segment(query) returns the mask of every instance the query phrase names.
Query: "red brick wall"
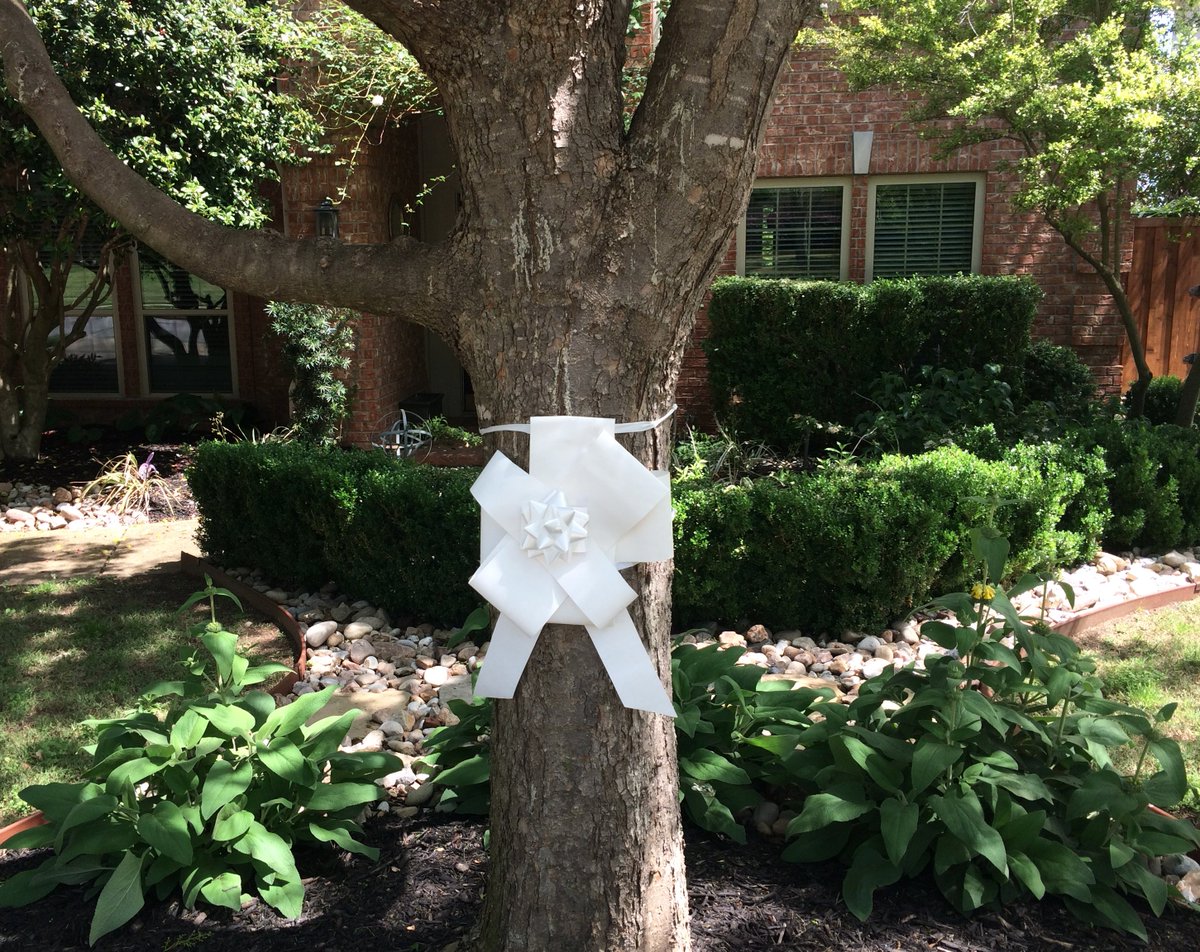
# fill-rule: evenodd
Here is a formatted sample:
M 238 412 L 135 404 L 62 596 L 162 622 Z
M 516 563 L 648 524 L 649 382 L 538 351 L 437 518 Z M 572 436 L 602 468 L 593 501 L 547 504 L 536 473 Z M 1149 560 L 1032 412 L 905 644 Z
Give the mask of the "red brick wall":
M 343 142 L 330 154 L 284 174 L 283 193 L 285 233 L 302 238 L 315 234 L 314 208 L 327 196 L 339 207 L 339 238 L 348 243 L 385 243 L 390 240 L 389 213 L 394 201 L 401 205 L 410 204 L 419 189 L 415 127 L 405 126 L 382 134 L 372 131 L 355 157 L 352 142 Z M 394 317 L 365 314 L 357 321 L 355 351 L 346 380 L 354 390 L 352 416 L 343 432 L 343 441 L 366 446 L 380 429 L 381 420 L 398 411 L 399 400 L 413 392 L 425 389 L 426 379 L 424 333 L 420 327 Z M 353 160 L 353 175 L 347 175 L 347 166 L 338 163 Z
M 1015 145 L 1004 141 L 982 144 L 943 160 L 934 159 L 935 144 L 920 139 L 903 117 L 909 98 L 885 89 L 851 93 L 840 73 L 832 68 L 827 50 L 795 49 L 779 88 L 760 156 L 758 179 L 809 176 L 852 176 L 852 132 L 874 131 L 870 175 L 963 172 L 985 172 L 981 271 L 985 274 L 1028 274 L 1042 287 L 1044 294 L 1034 333 L 1075 349 L 1093 371 L 1102 390 L 1113 391 L 1120 387 L 1123 329 L 1099 279 L 1039 217 L 1015 211 L 1009 200 L 1015 181 L 1014 173 L 998 171 L 997 166 L 1020 157 Z M 679 403 L 698 425 L 712 425 L 705 357 L 698 345 L 710 328 L 702 312 L 686 354 L 679 387 Z M 851 184 L 849 279 L 861 282 L 865 276 L 868 176 L 853 176 Z M 736 245 L 731 243 L 720 271 L 724 274 L 736 274 Z

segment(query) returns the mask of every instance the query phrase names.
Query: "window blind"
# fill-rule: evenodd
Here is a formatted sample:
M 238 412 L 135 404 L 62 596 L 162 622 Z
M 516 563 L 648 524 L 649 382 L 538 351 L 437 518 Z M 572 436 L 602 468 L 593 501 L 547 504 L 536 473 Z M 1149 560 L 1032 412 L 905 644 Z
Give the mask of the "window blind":
M 948 183 L 878 185 L 876 189 L 872 275 L 877 278 L 970 273 L 972 265 L 977 182 L 952 182 Z
M 745 276 L 838 280 L 841 276 L 843 185 L 827 186 L 756 188 L 752 191 L 746 217 L 744 271 Z

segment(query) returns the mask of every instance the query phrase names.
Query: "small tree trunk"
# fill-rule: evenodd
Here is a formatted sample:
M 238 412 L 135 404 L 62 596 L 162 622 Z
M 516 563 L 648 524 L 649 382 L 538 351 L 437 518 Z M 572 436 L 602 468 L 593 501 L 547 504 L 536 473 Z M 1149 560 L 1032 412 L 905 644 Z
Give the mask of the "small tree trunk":
M 0 453 L 4 458 L 19 461 L 33 460 L 38 458 L 48 407 L 50 365 L 44 352 L 23 354 L 21 373 L 17 380 L 8 372 L 0 373 Z
M 1181 427 L 1190 428 L 1194 423 L 1198 403 L 1200 403 L 1200 372 L 1197 361 L 1193 361 L 1190 366 L 1181 391 L 1175 421 Z

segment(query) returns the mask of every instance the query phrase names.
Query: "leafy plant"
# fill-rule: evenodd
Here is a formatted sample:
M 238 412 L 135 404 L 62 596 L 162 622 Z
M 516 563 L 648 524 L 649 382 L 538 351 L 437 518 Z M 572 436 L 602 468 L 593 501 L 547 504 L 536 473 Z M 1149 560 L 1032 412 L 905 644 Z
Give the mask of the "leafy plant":
M 161 899 L 179 891 L 189 909 L 199 901 L 236 910 L 254 892 L 288 918 L 300 915 L 305 890 L 291 850 L 297 842 L 330 843 L 374 859 L 378 852 L 355 839 L 362 831 L 354 819 L 363 806 L 386 796 L 371 780 L 401 766 L 399 759 L 386 753 L 340 753 L 338 749 L 357 710 L 305 724 L 328 700 L 332 688 L 302 697 L 281 708 L 267 692 L 253 688 L 288 667 L 274 663 L 253 666 L 237 652 L 236 635 L 223 629 L 215 616 L 216 597 L 237 598 L 206 579 L 207 587 L 184 602 L 183 610 L 207 598 L 211 619 L 191 629 L 199 645 L 184 654 L 184 678 L 155 685 L 141 699 L 136 709 L 121 717 L 88 722 L 98 734 L 83 782 L 34 785 L 20 792 L 27 804 L 44 812 L 48 824 L 22 833 L 7 844 L 14 848 L 52 847 L 55 853 L 35 869 L 19 873 L 0 885 L 0 905 L 13 906 L 31 903 L 63 884 L 93 883 L 98 894 L 89 939 L 91 943 L 129 921 L 142 908 L 147 890 Z
M 475 447 L 483 446 L 483 439 L 479 433 L 450 424 L 443 415 L 434 415 L 423 422 L 435 442 Z
M 1044 583 L 1043 577 L 1026 576 L 1007 594 L 999 588 L 1009 544 L 995 529 L 972 530 L 972 552 L 983 571 L 971 590 L 934 599 L 931 608 L 953 611 L 959 623 L 927 622 L 921 630 L 948 651 L 926 659 L 924 670 L 913 667 L 865 682 L 850 706 L 827 705 L 824 719 L 798 734 L 796 751 L 783 757 L 787 772 L 807 795 L 790 828 L 786 859 L 811 862 L 840 856 L 848 865 L 842 895 L 855 916 L 867 918 L 875 889 L 930 868 L 943 895 L 963 913 L 1022 895 L 1058 895 L 1078 918 L 1146 937 L 1143 924 L 1124 896 L 1141 897 L 1159 915 L 1171 890 L 1145 867 L 1148 857 L 1191 849 L 1200 839 L 1191 824 L 1154 815 L 1148 805 L 1172 806 L 1187 792 L 1180 748 L 1160 730 L 1175 708 L 1169 704 L 1154 715 L 1104 698 L 1090 662 L 1068 638 L 1018 617 L 1009 596 Z M 1121 776 L 1112 766 L 1111 751 L 1131 745 L 1140 752 L 1133 777 Z
M 340 375 L 349 367 L 354 340 L 354 321 L 357 315 L 353 311 L 310 305 L 271 302 L 266 309 L 272 320 L 272 330 L 282 338 L 282 354 L 294 377 L 290 395 L 294 428 L 302 441 L 330 447 L 336 442 L 342 423 L 351 411 L 352 392 Z
M 173 515 L 176 490 L 160 475 L 153 463 L 154 452 L 149 453 L 145 461 L 139 463 L 136 454 L 131 451 L 104 464 L 101 474 L 85 486 L 82 492 L 83 496 L 97 495 L 100 503 L 108 506 L 123 516 L 134 512 L 147 513 L 152 503 L 159 499 Z

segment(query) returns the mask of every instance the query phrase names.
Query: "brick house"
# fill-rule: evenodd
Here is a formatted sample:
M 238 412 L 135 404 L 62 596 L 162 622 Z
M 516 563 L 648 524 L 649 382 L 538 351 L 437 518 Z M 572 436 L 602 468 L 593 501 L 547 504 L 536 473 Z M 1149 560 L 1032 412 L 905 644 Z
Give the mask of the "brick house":
M 997 167 L 1019 155 L 1013 142 L 984 143 L 941 162 L 903 119 L 907 99 L 885 89 L 852 94 L 823 49 L 795 49 L 777 94 L 752 195 L 721 268 L 723 273 L 857 281 L 916 273 L 1029 274 L 1045 292 L 1034 332 L 1075 349 L 1092 369 L 1102 390 L 1114 391 L 1121 382 L 1123 330 L 1098 277 L 1036 216 L 1017 213 L 1009 204 L 1015 177 Z M 58 400 L 89 417 L 111 417 L 180 389 L 223 394 L 252 404 L 266 425 L 287 419 L 287 382 L 261 302 L 191 282 L 192 298 L 210 302 L 203 311 L 190 313 L 163 291 L 162 262 L 148 268 L 135 253 L 117 272 L 113 299 L 77 352 L 113 366 L 102 388 L 67 371 L 57 376 Z M 277 224 L 290 236 L 314 235 L 317 204 L 346 190 L 338 208 L 339 237 L 347 242 L 385 242 L 403 231 L 422 240 L 435 241 L 451 231 L 459 206 L 452 154 L 443 120 L 431 114 L 382 133 L 361 153 L 349 181 L 337 154 L 285 172 L 283 182 L 270 190 Z M 446 346 L 418 326 L 365 314 L 357 324 L 356 352 L 350 377 L 356 388 L 355 411 L 343 433 L 347 442 L 365 446 L 407 395 L 442 393 L 442 410 L 453 420 L 473 417 L 470 383 Z M 708 330 L 702 313 L 685 357 L 678 395 L 686 417 L 703 425 L 711 422 L 704 355 L 697 344 Z M 179 340 L 193 327 L 189 371 L 160 329 Z M 651 39 L 644 33 L 632 43 L 635 58 Z M 418 204 L 421 186 L 444 176 Z

